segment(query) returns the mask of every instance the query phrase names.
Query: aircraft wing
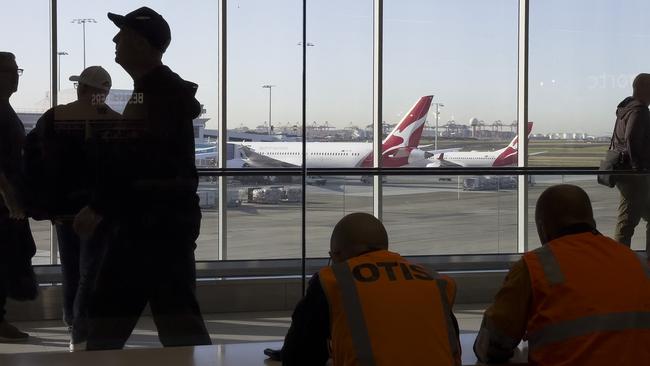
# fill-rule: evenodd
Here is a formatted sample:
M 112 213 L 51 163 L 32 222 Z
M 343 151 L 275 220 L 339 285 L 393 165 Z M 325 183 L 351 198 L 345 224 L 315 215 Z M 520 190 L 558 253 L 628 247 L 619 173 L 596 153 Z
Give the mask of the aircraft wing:
M 528 153 L 528 156 L 532 156 L 541 155 L 547 152 L 548 151 L 541 151 L 543 152 Z
M 444 158 L 444 153 L 440 153 L 437 157 L 429 159 L 430 161 L 431 162 L 426 165 L 427 168 L 459 168 L 463 167 L 463 165 L 452 162 L 445 159 Z
M 246 157 L 247 162 L 250 167 L 259 168 L 276 168 L 280 167 L 284 168 L 293 167 L 297 167 L 296 165 L 290 164 L 258 153 L 248 146 L 241 144 L 240 146 L 241 150 Z

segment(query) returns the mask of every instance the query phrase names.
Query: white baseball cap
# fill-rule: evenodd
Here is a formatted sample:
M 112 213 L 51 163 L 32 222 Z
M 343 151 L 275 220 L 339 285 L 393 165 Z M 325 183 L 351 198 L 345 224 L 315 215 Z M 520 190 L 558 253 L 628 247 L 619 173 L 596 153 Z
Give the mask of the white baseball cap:
M 109 74 L 105 69 L 100 66 L 91 66 L 83 70 L 81 74 L 77 76 L 77 75 L 70 76 L 69 80 L 107 91 L 109 91 L 112 85 L 111 78 Z

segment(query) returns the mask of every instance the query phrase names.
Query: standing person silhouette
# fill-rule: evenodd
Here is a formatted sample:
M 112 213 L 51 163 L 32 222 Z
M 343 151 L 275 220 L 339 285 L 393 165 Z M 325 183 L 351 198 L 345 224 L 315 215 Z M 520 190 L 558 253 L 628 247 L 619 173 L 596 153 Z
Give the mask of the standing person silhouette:
M 620 153 L 620 169 L 629 169 L 637 171 L 638 175 L 624 175 L 618 176 L 616 186 L 620 193 L 620 197 L 617 222 L 614 239 L 626 245 L 631 246 L 632 237 L 638 224 L 642 218 L 646 223 L 646 253 L 650 255 L 650 180 L 647 174 L 650 167 L 650 112 L 648 108 L 650 104 L 650 74 L 644 73 L 637 75 L 633 83 L 633 95 L 624 99 L 617 107 L 615 124 L 610 149 Z
M 20 331 L 4 319 L 6 299 L 10 297 L 19 300 L 31 300 L 37 297 L 37 287 L 33 270 L 31 266 L 31 259 L 36 252 L 36 248 L 25 212 L 22 194 L 22 151 L 25 138 L 24 126 L 11 106 L 8 98 L 17 91 L 19 77 L 23 71 L 17 67 L 14 54 L 0 51 L 0 342 L 12 342 L 28 340 L 29 334 Z
M 120 121 L 122 116 L 105 103 L 113 82 L 108 72 L 100 66 L 90 66 L 77 75 L 71 76 L 70 81 L 76 82 L 77 100 L 67 104 L 56 106 L 45 112 L 28 135 L 25 150 L 25 166 L 31 194 L 31 209 L 39 215 L 52 221 L 56 229 L 63 276 L 63 298 L 64 321 L 71 331 L 70 350 L 84 349 L 87 336 L 87 305 L 89 294 L 92 289 L 97 266 L 102 256 L 103 246 L 94 240 L 82 241 L 73 228 L 73 218 L 89 202 L 90 184 L 94 175 L 94 167 L 89 163 L 93 144 L 93 130 L 106 124 Z
M 96 179 L 91 203 L 78 214 L 75 220 L 75 228 L 83 238 L 97 231 L 104 235 L 108 247 L 97 277 L 96 288 L 91 298 L 89 310 L 89 332 L 87 350 L 118 349 L 124 346 L 146 304 L 150 305 L 161 343 L 167 347 L 211 344 L 195 294 L 196 273 L 194 252 L 199 231 L 201 215 L 197 193 L 198 179 L 194 157 L 194 136 L 192 120 L 200 114 L 200 105 L 194 96 L 198 85 L 182 79 L 162 63 L 162 57 L 171 41 L 171 30 L 163 17 L 150 8 L 142 7 L 124 16 L 109 13 L 108 17 L 120 29 L 113 40 L 116 45 L 116 60 L 134 80 L 133 94 L 123 113 L 124 121 L 100 135 L 98 163 L 100 173 Z M 103 225 L 110 230 L 98 230 Z

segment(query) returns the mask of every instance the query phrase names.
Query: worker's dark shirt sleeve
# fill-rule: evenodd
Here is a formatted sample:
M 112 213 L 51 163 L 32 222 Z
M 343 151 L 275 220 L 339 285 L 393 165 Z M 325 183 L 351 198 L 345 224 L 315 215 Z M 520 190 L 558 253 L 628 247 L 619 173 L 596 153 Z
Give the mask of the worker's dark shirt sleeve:
M 282 361 L 284 366 L 305 365 L 316 366 L 325 365 L 329 358 L 328 341 L 330 337 L 329 312 L 329 307 L 325 293 L 320 282 L 318 274 L 314 274 L 310 281 L 304 298 L 299 301 L 292 315 L 292 322 L 285 339 L 282 351 Z
M 525 262 L 521 259 L 513 265 L 497 295 L 494 302 L 485 312 L 479 333 L 474 344 L 474 351 L 478 359 L 483 362 L 505 362 L 513 356 L 515 349 L 525 334 L 531 305 L 532 293 L 529 273 Z

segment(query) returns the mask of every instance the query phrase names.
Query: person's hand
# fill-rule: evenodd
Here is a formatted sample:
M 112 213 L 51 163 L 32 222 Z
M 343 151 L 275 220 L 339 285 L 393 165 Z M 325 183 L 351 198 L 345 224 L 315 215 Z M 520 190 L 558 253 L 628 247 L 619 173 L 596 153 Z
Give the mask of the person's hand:
M 9 205 L 9 211 L 10 217 L 11 219 L 20 220 L 26 219 L 26 214 L 23 206 L 19 204 L 15 204 L 13 205 Z
M 17 198 L 15 194 L 12 190 L 8 190 L 10 191 L 5 192 L 4 199 L 6 207 L 7 206 L 9 213 L 9 218 L 17 220 L 25 219 L 26 215 L 24 207 Z
M 93 209 L 88 206 L 86 206 L 74 217 L 73 227 L 78 236 L 83 240 L 89 239 L 94 232 L 97 226 L 102 220 L 102 216 L 96 213 Z

